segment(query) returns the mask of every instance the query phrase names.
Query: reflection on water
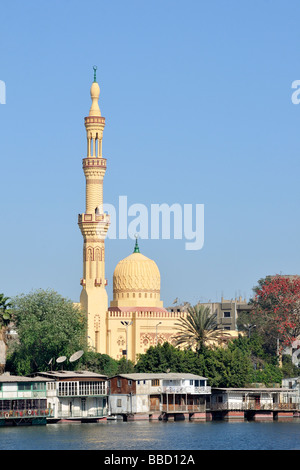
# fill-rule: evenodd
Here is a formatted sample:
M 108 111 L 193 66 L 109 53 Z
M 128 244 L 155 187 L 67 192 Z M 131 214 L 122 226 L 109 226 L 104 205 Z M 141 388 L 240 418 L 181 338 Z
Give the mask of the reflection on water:
M 7 427 L 0 428 L 0 449 L 12 450 L 165 450 L 283 450 L 300 449 L 300 418 L 295 418 L 290 422 L 227 422 L 223 421 L 201 422 L 151 422 L 145 421 L 133 422 L 111 421 L 99 423 L 81 424 L 49 424 L 45 426 Z

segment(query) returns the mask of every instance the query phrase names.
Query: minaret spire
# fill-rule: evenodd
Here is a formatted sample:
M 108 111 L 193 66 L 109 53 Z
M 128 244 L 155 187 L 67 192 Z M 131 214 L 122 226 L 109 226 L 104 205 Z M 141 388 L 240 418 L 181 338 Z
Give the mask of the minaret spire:
M 98 82 L 97 84 L 96 73 L 97 67 L 93 65 L 94 75 L 94 80 L 91 86 L 90 91 L 91 96 L 92 100 L 92 104 L 89 112 L 89 116 L 101 116 L 101 112 L 99 106 L 99 102 L 98 104 L 100 93 L 100 88 Z
M 94 79 L 90 91 L 92 103 L 89 114 L 85 119 L 85 123 L 87 142 L 87 155 L 83 160 L 83 169 L 86 181 L 86 204 L 85 213 L 79 214 L 78 223 L 84 240 L 83 249 L 83 276 L 81 280 L 82 290 L 80 298 L 80 302 L 87 315 L 88 321 L 88 334 L 96 351 L 99 351 L 100 345 L 103 351 L 106 347 L 106 337 L 103 327 L 100 332 L 100 324 L 104 326 L 108 305 L 108 301 L 105 287 L 107 283 L 105 276 L 105 249 L 104 240 L 110 224 L 110 217 L 103 212 L 103 181 L 106 170 L 106 160 L 102 155 L 102 142 L 105 119 L 101 114 L 98 102 L 100 93 L 100 88 L 96 80 L 96 66 L 94 66 Z

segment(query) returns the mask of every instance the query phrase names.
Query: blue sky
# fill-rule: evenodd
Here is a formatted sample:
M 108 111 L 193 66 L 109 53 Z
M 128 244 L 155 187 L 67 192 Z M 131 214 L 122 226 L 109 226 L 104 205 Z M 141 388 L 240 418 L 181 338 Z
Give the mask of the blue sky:
M 0 291 L 10 296 L 40 288 L 50 288 L 75 301 L 79 300 L 82 271 L 82 237 L 77 224 L 77 215 L 85 210 L 85 182 L 81 164 L 86 152 L 84 116 L 88 115 L 94 63 L 98 66 L 97 77 L 101 88 L 100 109 L 106 120 L 103 141 L 103 154 L 107 159 L 107 170 L 104 182 L 104 201 L 117 205 L 119 196 L 126 195 L 129 204 L 140 203 L 150 207 L 152 203 L 205 204 L 205 243 L 200 251 L 186 251 L 184 240 L 140 240 L 140 251 L 156 261 L 161 273 L 161 297 L 167 307 L 176 297 L 192 303 L 240 296 L 249 298 L 258 280 L 268 274 L 300 274 L 299 234 L 300 230 L 299 199 L 300 106 L 292 103 L 292 81 L 300 79 L 300 34 L 299 23 L 300 5 L 298 1 L 258 0 L 207 0 L 113 1 L 43 0 L 16 1 L 1 5 L 0 51 L 1 60 L 0 79 L 6 84 L 6 104 L 0 104 L 1 208 L 1 252 Z M 118 261 L 133 252 L 134 240 L 117 240 L 106 241 L 106 273 L 108 280 L 108 293 L 111 300 L 113 271 Z

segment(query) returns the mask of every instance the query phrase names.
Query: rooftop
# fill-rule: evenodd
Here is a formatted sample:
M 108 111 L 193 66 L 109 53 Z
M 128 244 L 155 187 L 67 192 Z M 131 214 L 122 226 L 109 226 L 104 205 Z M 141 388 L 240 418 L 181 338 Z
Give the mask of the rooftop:
M 117 377 L 122 377 L 131 380 L 150 380 L 154 379 L 175 380 L 182 380 L 186 379 L 191 380 L 202 380 L 207 378 L 202 376 L 196 375 L 189 373 L 132 373 L 130 374 L 118 374 L 114 376 Z
M 3 383 L 25 382 L 38 382 L 47 381 L 47 379 L 43 377 L 39 376 L 31 377 L 20 376 L 10 375 L 9 373 L 5 373 L 0 375 L 0 382 Z
M 60 371 L 53 371 L 39 372 L 38 374 L 45 377 L 49 378 L 53 377 L 55 379 L 77 378 L 79 379 L 82 378 L 89 378 L 94 379 L 98 378 L 107 379 L 107 376 L 85 370 L 79 371 L 81 370 L 75 371 L 68 371 L 62 370 Z

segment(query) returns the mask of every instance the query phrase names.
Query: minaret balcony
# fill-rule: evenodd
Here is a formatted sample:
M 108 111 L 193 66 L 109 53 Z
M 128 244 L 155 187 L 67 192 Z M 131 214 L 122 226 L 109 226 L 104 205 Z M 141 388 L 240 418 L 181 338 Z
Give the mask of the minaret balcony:
M 94 223 L 104 222 L 109 224 L 110 222 L 110 215 L 105 213 L 99 214 L 93 213 L 89 214 L 83 213 L 85 214 L 78 214 L 78 223 L 80 224 L 85 222 Z
M 107 164 L 107 160 L 105 158 L 101 157 L 97 157 L 89 156 L 91 157 L 84 158 L 82 162 L 83 166 L 83 169 L 88 168 L 92 168 L 96 167 L 104 169 L 106 169 Z
M 101 281 L 103 281 L 102 279 L 98 279 L 96 278 L 94 283 L 95 287 L 100 287 L 102 285 L 107 286 L 108 282 L 107 279 L 104 279 L 104 282 Z

